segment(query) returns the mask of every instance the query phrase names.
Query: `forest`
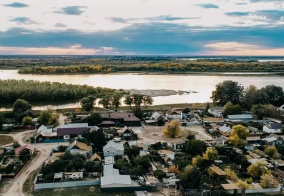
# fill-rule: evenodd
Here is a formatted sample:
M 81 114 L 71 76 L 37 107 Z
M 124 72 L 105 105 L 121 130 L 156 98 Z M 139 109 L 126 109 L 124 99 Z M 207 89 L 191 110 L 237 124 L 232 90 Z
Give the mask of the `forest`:
M 108 94 L 114 93 L 117 90 L 107 88 L 97 87 L 93 87 L 85 85 L 74 85 L 62 83 L 54 82 L 53 83 L 49 82 L 42 82 L 30 80 L 26 81 L 27 80 L 0 80 L 0 102 L 13 102 L 18 99 L 23 99 L 27 101 L 42 101 L 65 100 L 71 100 L 80 99 L 87 96 L 92 95 L 98 98 L 103 97 Z M 123 93 L 125 91 L 121 90 L 119 91 Z
M 203 72 L 276 72 L 282 74 L 284 73 L 284 63 L 280 62 L 224 62 L 202 61 L 193 61 L 191 62 L 167 62 L 153 63 L 131 64 L 109 65 L 81 65 L 59 66 L 47 66 L 43 67 L 39 66 L 21 68 L 17 73 L 24 74 L 65 74 L 88 73 L 95 73 L 124 72 L 162 72 L 166 73 Z

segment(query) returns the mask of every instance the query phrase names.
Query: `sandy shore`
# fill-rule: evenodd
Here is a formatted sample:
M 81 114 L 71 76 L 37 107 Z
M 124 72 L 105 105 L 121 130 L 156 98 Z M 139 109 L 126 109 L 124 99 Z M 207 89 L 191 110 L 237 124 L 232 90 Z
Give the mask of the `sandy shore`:
M 148 95 L 152 97 L 161 96 L 167 96 L 174 95 L 178 94 L 178 91 L 172 90 L 160 89 L 162 90 L 152 90 L 148 89 L 142 90 L 132 89 L 130 89 L 125 91 L 129 91 L 132 94 L 139 94 Z

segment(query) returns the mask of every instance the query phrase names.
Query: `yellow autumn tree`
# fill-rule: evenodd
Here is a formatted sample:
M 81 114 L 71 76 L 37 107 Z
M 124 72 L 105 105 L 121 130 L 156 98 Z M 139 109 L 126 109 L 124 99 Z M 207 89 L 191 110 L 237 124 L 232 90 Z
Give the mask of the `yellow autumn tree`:
M 178 136 L 181 131 L 181 126 L 179 121 L 177 120 L 173 120 L 169 123 L 168 123 L 162 131 L 163 133 L 164 134 L 171 137 L 172 138 L 174 138 Z

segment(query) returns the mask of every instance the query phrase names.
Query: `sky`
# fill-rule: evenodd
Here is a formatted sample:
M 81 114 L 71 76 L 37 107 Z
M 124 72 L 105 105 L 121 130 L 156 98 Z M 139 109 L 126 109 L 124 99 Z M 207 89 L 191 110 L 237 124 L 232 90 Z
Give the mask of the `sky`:
M 13 55 L 17 54 L 26 55 L 190 55 L 211 55 L 215 56 L 234 55 L 284 56 L 284 0 L 15 0 L 0 0 L 0 55 Z

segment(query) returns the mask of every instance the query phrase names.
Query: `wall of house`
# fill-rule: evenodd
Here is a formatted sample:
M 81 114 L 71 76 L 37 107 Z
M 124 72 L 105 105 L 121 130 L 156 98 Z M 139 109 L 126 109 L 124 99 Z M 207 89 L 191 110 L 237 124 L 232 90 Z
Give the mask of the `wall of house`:
M 124 151 L 120 151 L 112 147 L 110 147 L 104 151 L 104 155 L 105 157 L 108 156 L 113 156 L 120 155 L 124 156 Z
M 44 189 L 64 188 L 67 187 L 75 187 L 88 186 L 99 185 L 100 183 L 100 179 L 93 180 L 87 181 L 79 181 L 65 182 L 47 183 L 43 183 L 37 184 L 35 183 L 37 178 L 36 178 L 34 182 L 34 188 L 35 190 Z
M 276 188 L 264 189 L 250 190 L 245 190 L 245 193 L 266 193 L 279 192 L 281 190 L 281 186 L 280 186 Z

